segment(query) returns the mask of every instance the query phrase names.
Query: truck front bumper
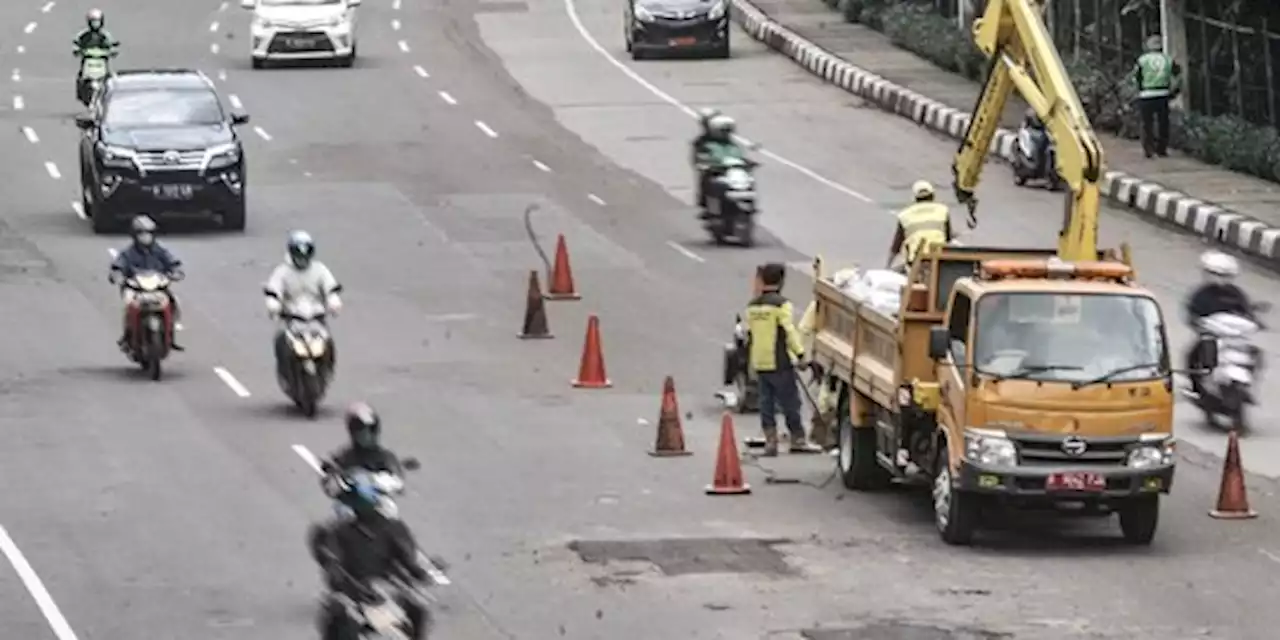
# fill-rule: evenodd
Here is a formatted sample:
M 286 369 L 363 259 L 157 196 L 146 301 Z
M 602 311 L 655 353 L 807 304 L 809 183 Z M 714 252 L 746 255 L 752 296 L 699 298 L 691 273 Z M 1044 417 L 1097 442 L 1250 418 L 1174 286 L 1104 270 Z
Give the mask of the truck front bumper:
M 1147 495 L 1167 493 L 1171 490 L 1175 468 L 1173 464 L 1139 469 L 1113 466 L 1048 466 L 988 468 L 964 459 L 960 465 L 957 481 L 959 491 L 1002 496 L 1014 499 L 1035 502 L 1106 502 Z M 1105 480 L 1105 487 L 1100 490 L 1074 490 L 1048 489 L 1048 483 L 1051 475 L 1082 473 L 1097 474 Z

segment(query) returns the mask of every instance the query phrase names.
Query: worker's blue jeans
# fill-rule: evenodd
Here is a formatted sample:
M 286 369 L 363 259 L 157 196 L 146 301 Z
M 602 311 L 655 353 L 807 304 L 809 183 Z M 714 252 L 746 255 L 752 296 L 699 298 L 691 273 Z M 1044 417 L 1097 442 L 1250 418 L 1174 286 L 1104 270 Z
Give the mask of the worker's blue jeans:
M 805 434 L 800 413 L 800 403 L 797 373 L 792 367 L 780 370 L 768 372 L 758 372 L 759 409 L 762 429 L 768 434 L 776 432 L 777 426 L 776 414 L 780 408 L 782 413 L 793 442 L 803 441 Z

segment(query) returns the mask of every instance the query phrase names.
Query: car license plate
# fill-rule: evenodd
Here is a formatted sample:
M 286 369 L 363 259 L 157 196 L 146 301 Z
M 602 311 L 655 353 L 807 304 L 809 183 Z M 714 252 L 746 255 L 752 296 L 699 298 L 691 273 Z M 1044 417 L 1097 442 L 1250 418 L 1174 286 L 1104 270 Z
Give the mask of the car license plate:
M 1067 473 L 1055 473 L 1050 475 L 1046 482 L 1046 489 L 1050 491 L 1071 491 L 1100 492 L 1106 490 L 1106 480 L 1101 474 L 1087 472 L 1071 472 Z
M 669 40 L 669 44 L 673 46 L 693 45 L 697 43 L 697 38 L 690 36 L 674 38 Z
M 290 37 L 285 39 L 285 45 L 293 49 L 308 49 L 314 47 L 316 40 L 312 37 Z
M 159 198 L 169 200 L 187 200 L 192 198 L 194 193 L 194 189 L 192 185 L 186 184 L 169 184 L 153 186 L 153 193 Z

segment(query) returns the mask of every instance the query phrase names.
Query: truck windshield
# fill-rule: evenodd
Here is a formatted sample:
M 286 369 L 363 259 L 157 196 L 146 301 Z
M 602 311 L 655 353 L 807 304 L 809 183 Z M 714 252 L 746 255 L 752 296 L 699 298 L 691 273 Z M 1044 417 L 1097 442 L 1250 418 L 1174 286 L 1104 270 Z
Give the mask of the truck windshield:
M 977 304 L 974 361 L 976 372 L 1000 377 L 1067 382 L 1086 382 L 1104 377 L 1109 381 L 1143 380 L 1159 377 L 1169 366 L 1160 309 L 1152 299 L 1139 296 L 1107 294 L 1070 295 L 1043 293 L 994 293 L 982 296 Z

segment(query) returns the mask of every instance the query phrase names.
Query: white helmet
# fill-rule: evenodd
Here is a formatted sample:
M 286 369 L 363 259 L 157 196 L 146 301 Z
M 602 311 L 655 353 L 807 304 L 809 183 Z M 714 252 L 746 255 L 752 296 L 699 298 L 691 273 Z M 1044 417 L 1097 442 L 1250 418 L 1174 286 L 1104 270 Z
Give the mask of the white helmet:
M 708 129 L 713 132 L 728 135 L 733 133 L 736 127 L 735 121 L 729 116 L 722 114 L 717 114 L 708 119 Z
M 1200 267 L 1205 274 L 1212 277 L 1224 279 L 1231 279 L 1239 274 L 1239 265 L 1236 258 L 1220 251 L 1210 250 L 1202 254 L 1200 258 Z

